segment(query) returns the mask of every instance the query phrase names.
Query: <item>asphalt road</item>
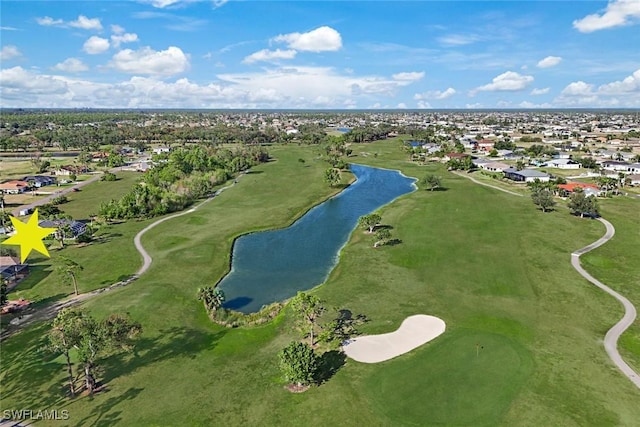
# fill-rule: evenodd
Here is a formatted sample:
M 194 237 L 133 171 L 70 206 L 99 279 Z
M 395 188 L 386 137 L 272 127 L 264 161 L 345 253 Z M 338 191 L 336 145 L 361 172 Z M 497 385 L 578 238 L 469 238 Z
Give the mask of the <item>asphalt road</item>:
M 636 310 L 629 300 L 593 277 L 581 267 L 579 257 L 584 254 L 602 245 L 611 239 L 615 233 L 615 229 L 610 222 L 602 218 L 597 219 L 606 226 L 606 231 L 605 235 L 596 241 L 576 251 L 571 254 L 571 261 L 572 265 L 583 277 L 596 286 L 612 296 L 622 303 L 625 310 L 624 316 L 606 334 L 604 340 L 604 346 L 607 353 L 616 366 L 640 389 L 640 377 L 622 358 L 617 348 L 617 343 L 619 338 L 633 323 L 637 315 Z

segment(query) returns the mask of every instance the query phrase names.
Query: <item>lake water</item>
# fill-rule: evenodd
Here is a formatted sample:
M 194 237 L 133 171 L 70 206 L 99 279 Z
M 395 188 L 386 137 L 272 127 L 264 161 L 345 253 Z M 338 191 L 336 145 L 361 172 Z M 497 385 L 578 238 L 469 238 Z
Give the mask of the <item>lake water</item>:
M 308 290 L 324 282 L 337 262 L 340 249 L 345 245 L 359 218 L 389 203 L 398 197 L 415 189 L 415 179 L 406 177 L 396 171 L 351 164 L 350 168 L 357 178 L 356 182 L 337 195 L 313 208 L 297 221 L 285 229 L 254 233 L 238 237 L 233 247 L 231 271 L 221 281 L 219 285 L 226 295 L 225 307 L 246 313 L 256 312 L 264 305 L 290 298 L 300 291 Z

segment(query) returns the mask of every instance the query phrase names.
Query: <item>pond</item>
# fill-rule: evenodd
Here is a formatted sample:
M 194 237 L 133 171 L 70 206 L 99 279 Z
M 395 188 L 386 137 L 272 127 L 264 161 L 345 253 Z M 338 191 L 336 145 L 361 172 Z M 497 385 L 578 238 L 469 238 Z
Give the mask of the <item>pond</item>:
M 339 253 L 357 224 L 359 218 L 374 211 L 416 188 L 415 179 L 407 177 L 396 171 L 353 164 L 349 166 L 357 180 L 339 194 L 314 207 L 288 228 L 242 235 L 233 245 L 231 271 L 218 283 L 227 298 L 224 307 L 247 313 L 256 312 L 264 305 L 290 298 L 300 291 L 308 290 L 324 282 L 338 261 Z

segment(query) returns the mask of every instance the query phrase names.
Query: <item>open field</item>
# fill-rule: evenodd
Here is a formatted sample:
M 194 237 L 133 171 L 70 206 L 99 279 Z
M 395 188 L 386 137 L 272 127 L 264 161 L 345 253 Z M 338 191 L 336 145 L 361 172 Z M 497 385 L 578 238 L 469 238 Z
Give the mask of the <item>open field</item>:
M 99 317 L 115 311 L 128 312 L 143 324 L 144 332 L 134 355 L 106 360 L 103 378 L 109 389 L 91 399 L 83 398 L 68 402 L 63 399 L 63 360 L 42 352 L 44 326 L 36 326 L 2 343 L 3 408 L 62 407 L 70 411 L 69 425 L 334 425 L 356 420 L 363 425 L 586 426 L 635 426 L 640 418 L 640 391 L 617 371 L 601 346 L 604 333 L 621 315 L 622 307 L 581 278 L 570 266 L 570 252 L 599 238 L 605 231 L 598 222 L 570 216 L 564 208 L 545 214 L 535 209 L 528 197 L 517 197 L 487 188 L 447 172 L 440 165 L 418 166 L 407 161 L 397 142 L 386 141 L 356 146 L 353 161 L 400 170 L 407 175 L 422 178 L 428 171 L 443 176 L 446 191 L 416 191 L 381 209 L 383 220 L 402 244 L 372 249 L 370 236 L 355 230 L 327 282 L 315 291 L 331 307 L 347 308 L 372 318 L 361 330 L 369 335 L 394 331 L 405 317 L 422 312 L 440 317 L 448 324 L 445 334 L 413 352 L 373 366 L 349 361 L 330 381 L 299 395 L 286 392 L 277 367 L 277 352 L 293 338 L 290 314 L 286 311 L 270 324 L 256 328 L 227 329 L 212 325 L 195 295 L 196 287 L 215 283 L 227 270 L 232 239 L 245 231 L 285 226 L 332 192 L 321 179 L 325 164 L 315 159 L 316 149 L 292 146 L 269 149 L 278 160 L 257 167 L 238 184 L 192 214 L 163 223 L 146 234 L 142 242 L 155 260 L 148 273 L 131 285 L 87 302 L 86 307 Z M 603 213 L 619 230 L 612 242 L 585 256 L 588 270 L 640 306 L 638 255 L 626 256 L 637 240 L 638 200 L 603 200 Z M 623 337 L 623 352 L 637 368 L 640 355 L 637 326 Z M 145 222 L 117 226 L 131 237 Z M 91 269 L 113 269 L 118 259 L 93 264 Z M 103 246 L 96 259 L 124 249 Z M 140 261 L 129 251 L 131 273 Z

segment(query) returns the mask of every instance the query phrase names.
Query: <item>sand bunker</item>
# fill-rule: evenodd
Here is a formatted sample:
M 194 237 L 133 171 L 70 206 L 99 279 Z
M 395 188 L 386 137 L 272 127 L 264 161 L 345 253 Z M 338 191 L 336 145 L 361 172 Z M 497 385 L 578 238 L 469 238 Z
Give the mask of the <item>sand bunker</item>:
M 343 346 L 343 350 L 347 356 L 357 361 L 365 363 L 376 363 L 388 360 L 410 351 L 432 340 L 445 332 L 445 322 L 437 317 L 421 314 L 412 316 L 406 318 L 395 332 L 377 335 L 362 336 L 351 340 L 347 345 Z

